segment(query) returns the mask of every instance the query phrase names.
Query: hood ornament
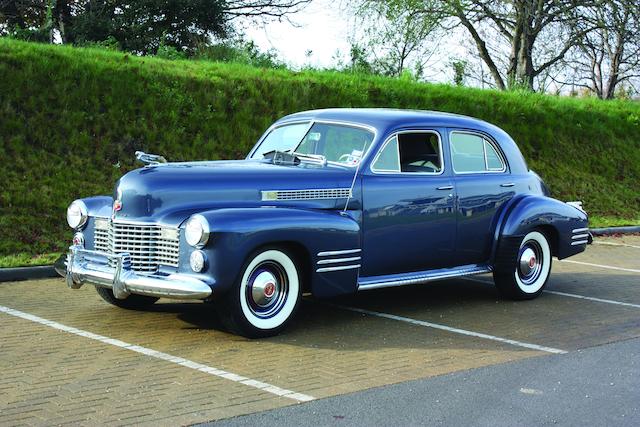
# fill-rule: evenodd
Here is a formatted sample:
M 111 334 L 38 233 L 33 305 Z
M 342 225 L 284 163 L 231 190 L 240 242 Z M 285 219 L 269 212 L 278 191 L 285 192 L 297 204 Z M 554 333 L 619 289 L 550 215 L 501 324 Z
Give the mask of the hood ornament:
M 167 161 L 163 156 L 154 154 L 148 154 L 142 151 L 136 151 L 135 154 L 137 160 L 145 164 L 145 166 L 151 166 L 168 163 Z

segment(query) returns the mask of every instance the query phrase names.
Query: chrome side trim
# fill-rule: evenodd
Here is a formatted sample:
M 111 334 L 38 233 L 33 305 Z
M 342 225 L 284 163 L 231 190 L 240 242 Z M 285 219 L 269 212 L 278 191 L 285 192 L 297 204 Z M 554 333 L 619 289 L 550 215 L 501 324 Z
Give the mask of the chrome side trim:
M 338 199 L 351 197 L 351 188 L 334 188 L 332 189 L 309 189 L 287 190 L 265 190 L 261 191 L 261 197 L 262 201 L 291 200 L 311 200 L 334 199 Z
M 361 268 L 360 267 L 362 266 L 359 264 L 355 265 L 339 266 L 330 267 L 318 268 L 315 272 L 319 273 L 344 270 Z
M 579 245 L 588 244 L 588 240 L 583 240 L 579 241 L 575 241 L 571 243 L 571 246 L 575 246 Z
M 590 229 L 588 228 L 580 228 L 576 229 L 574 229 L 573 228 L 572 233 L 579 233 L 586 232 Z
M 317 253 L 319 254 L 316 255 L 320 257 L 324 256 L 343 255 L 361 252 L 361 249 L 350 249 L 348 250 L 327 251 Z
M 318 265 L 347 262 L 354 261 L 360 261 L 361 257 L 357 256 L 359 257 L 340 258 L 334 259 L 324 259 L 317 262 Z
M 588 238 L 589 236 L 589 234 L 580 234 L 572 236 L 572 240 L 583 239 Z
M 369 278 L 361 278 L 358 283 L 358 290 L 367 290 L 407 285 L 426 283 L 432 281 L 465 276 L 487 273 L 492 271 L 491 267 L 487 265 L 469 265 L 448 269 L 444 269 L 410 273 L 393 278 L 389 278 L 389 276 L 381 276 Z

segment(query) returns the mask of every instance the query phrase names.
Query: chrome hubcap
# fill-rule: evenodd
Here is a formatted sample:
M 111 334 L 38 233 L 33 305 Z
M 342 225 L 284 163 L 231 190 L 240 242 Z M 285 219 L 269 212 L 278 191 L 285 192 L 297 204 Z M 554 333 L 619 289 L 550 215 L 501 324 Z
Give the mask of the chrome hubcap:
M 246 290 L 246 298 L 250 309 L 257 317 L 266 318 L 277 314 L 285 303 L 288 290 L 288 281 L 285 273 L 281 266 L 270 262 L 266 262 L 259 265 L 253 270 L 248 279 Z
M 522 282 L 526 285 L 532 284 L 539 278 L 542 268 L 543 259 L 542 255 L 542 251 L 539 245 L 536 241 L 528 241 L 520 248 L 519 259 L 518 274 Z

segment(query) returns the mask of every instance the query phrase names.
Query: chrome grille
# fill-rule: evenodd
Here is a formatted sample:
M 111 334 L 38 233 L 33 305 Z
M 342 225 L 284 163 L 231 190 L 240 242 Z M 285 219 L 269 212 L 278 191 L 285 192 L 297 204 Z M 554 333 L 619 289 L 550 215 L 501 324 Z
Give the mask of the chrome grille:
M 132 269 L 141 272 L 155 272 L 159 265 L 163 265 L 177 268 L 179 260 L 179 229 L 152 224 L 137 224 L 113 222 L 103 218 L 95 218 L 94 245 L 96 250 L 112 254 L 129 253 L 131 257 Z

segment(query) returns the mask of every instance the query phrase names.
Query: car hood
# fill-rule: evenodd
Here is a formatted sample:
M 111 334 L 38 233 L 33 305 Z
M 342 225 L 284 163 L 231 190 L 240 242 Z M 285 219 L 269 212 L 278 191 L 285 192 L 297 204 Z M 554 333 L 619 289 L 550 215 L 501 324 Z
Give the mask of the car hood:
M 324 195 L 309 198 L 308 192 L 304 197 L 291 198 L 289 193 L 287 200 L 273 200 L 274 192 L 263 201 L 263 192 L 288 190 L 349 189 L 355 172 L 351 167 L 325 166 L 305 163 L 295 166 L 275 165 L 261 160 L 238 160 L 163 164 L 136 169 L 123 176 L 116 185 L 114 199 L 119 201 L 119 210 L 114 212 L 114 220 L 154 221 L 177 226 L 193 213 L 213 209 L 228 207 L 285 206 L 297 206 L 320 209 L 334 209 L 344 206 L 346 199 Z

